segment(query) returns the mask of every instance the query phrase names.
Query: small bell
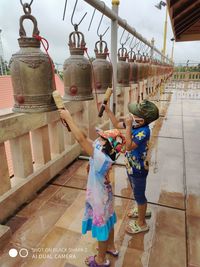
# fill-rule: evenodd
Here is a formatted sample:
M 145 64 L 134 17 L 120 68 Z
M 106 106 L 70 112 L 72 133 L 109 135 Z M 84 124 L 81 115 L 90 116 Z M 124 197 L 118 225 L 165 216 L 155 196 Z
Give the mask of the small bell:
M 93 100 L 92 87 L 92 72 L 91 65 L 88 59 L 84 55 L 85 47 L 86 43 L 85 42 L 83 33 L 76 30 L 74 32 L 70 33 L 69 37 L 69 41 L 70 57 L 64 61 L 63 70 L 64 87 L 65 93 L 63 99 L 71 101 L 82 100 L 82 101 L 89 100 Z
M 149 77 L 149 74 L 150 60 L 148 56 L 147 55 L 145 56 L 144 54 L 144 61 L 143 62 L 145 71 L 144 72 L 144 78 L 146 81 Z
M 129 77 L 130 83 L 138 83 L 139 79 L 138 81 L 138 66 L 136 62 L 136 56 L 134 51 L 133 50 L 132 48 L 128 53 L 128 61 L 130 65 L 130 73 Z
M 95 47 L 94 51 L 96 56 L 96 58 L 92 63 L 94 71 L 94 83 L 93 87 L 96 89 L 96 93 L 99 94 L 104 94 L 106 91 L 108 87 L 112 88 L 112 75 L 113 71 L 111 63 L 106 59 L 108 54 L 107 42 L 103 41 L 101 35 L 100 37 L 100 41 L 98 41 L 95 43 Z
M 144 68 L 143 59 L 141 54 L 138 54 L 137 56 L 136 63 L 137 61 L 138 71 L 138 81 L 139 81 L 141 82 L 144 78 Z
M 117 81 L 119 85 L 125 87 L 129 86 L 129 81 L 130 69 L 130 65 L 126 60 L 128 57 L 127 49 L 122 46 L 118 51 L 118 55 L 117 72 Z

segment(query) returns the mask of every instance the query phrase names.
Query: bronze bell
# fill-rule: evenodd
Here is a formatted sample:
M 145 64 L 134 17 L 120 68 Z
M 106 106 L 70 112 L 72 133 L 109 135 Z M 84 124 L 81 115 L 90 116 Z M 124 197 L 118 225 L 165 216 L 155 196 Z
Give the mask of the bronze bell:
M 13 89 L 14 99 L 15 103 L 13 109 L 14 112 L 41 112 L 50 111 L 56 109 L 56 107 L 52 95 L 53 90 L 55 90 L 55 84 L 53 78 L 53 71 L 51 65 L 49 61 L 51 60 L 47 55 L 40 50 L 40 41 L 33 36 L 39 35 L 36 18 L 31 15 L 31 10 L 30 6 L 24 8 L 25 15 L 20 17 L 20 28 L 19 33 L 20 37 L 18 41 L 20 48 L 19 52 L 12 55 L 10 62 L 10 66 Z M 32 37 L 26 37 L 26 33 L 23 24 L 24 19 L 30 19 L 33 23 L 34 27 Z
M 153 76 L 153 71 L 152 58 L 149 58 L 149 67 L 148 74 L 149 78 L 152 78 Z
M 94 71 L 94 76 L 93 78 L 94 84 L 93 86 L 96 91 L 97 94 L 104 94 L 106 91 L 108 87 L 112 88 L 112 75 L 113 71 L 111 63 L 106 59 L 108 54 L 107 42 L 103 41 L 101 35 L 100 37 L 100 41 L 98 41 L 95 43 L 95 47 L 94 51 L 96 56 L 96 58 L 92 63 Z
M 64 61 L 63 70 L 64 87 L 65 93 L 63 99 L 66 100 L 73 101 L 80 100 L 78 101 L 93 100 L 92 87 L 92 68 L 90 63 L 88 59 L 84 55 L 85 47 L 86 43 L 85 42 L 83 33 L 80 32 L 76 30 L 74 32 L 70 33 L 69 37 L 69 41 L 70 57 Z
M 134 51 L 133 50 L 132 48 L 128 53 L 128 61 L 130 65 L 130 72 L 129 77 L 130 83 L 138 83 L 138 66 L 136 62 L 136 56 Z
M 144 71 L 144 75 L 143 76 L 145 80 L 147 80 L 149 76 L 149 59 L 145 54 L 143 57 L 143 63 Z
M 118 51 L 118 55 L 117 72 L 117 80 L 118 84 L 124 87 L 130 86 L 129 85 L 129 81 L 130 69 L 130 65 L 126 60 L 128 57 L 127 49 L 122 46 Z
M 144 68 L 142 56 L 139 54 L 138 54 L 136 58 L 137 65 L 138 69 L 138 74 L 137 72 L 138 76 L 138 82 L 141 82 L 143 80 Z
M 154 79 L 156 79 L 157 74 L 157 70 L 156 61 L 154 58 L 152 66 L 153 72 L 152 71 Z

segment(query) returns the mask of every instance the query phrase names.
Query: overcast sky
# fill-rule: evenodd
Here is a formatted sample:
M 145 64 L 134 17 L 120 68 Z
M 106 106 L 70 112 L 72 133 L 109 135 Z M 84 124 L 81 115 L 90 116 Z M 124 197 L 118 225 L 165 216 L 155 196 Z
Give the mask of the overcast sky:
M 49 52 L 55 63 L 63 64 L 64 60 L 69 57 L 68 40 L 69 33 L 74 30 L 70 22 L 71 15 L 75 0 L 68 0 L 66 14 L 64 22 L 62 19 L 65 0 L 33 0 L 32 9 L 32 15 L 36 17 L 41 36 L 45 37 L 49 42 L 50 47 Z M 144 37 L 150 41 L 154 37 L 156 47 L 161 51 L 163 44 L 163 34 L 165 15 L 165 8 L 159 10 L 154 6 L 160 1 L 156 0 L 121 0 L 119 7 L 119 16 L 124 19 Z M 19 48 L 17 40 L 19 36 L 19 19 L 22 14 L 23 16 L 23 9 L 20 3 L 20 0 L 0 0 L 0 26 L 3 46 L 5 59 L 9 62 L 11 55 L 19 50 Z M 84 13 L 88 11 L 88 14 L 80 25 L 78 29 L 84 33 L 87 48 L 90 56 L 94 56 L 94 45 L 98 38 L 96 31 L 101 15 L 97 10 L 90 30 L 88 33 L 88 26 L 93 12 L 93 8 L 83 0 L 79 0 L 73 21 L 78 22 Z M 199 57 L 199 42 L 184 42 L 180 43 L 175 43 L 174 58 L 176 63 L 185 62 L 189 59 L 191 61 L 200 62 Z M 169 16 L 168 18 L 167 47 L 167 54 L 171 56 L 172 43 L 170 40 L 173 36 Z M 31 29 L 32 21 L 26 20 L 24 24 L 28 37 L 32 34 Z M 110 21 L 108 18 L 104 17 L 100 30 L 102 32 L 110 25 Z M 104 38 L 108 42 L 108 46 L 110 49 L 110 28 Z M 111 0 L 105 0 L 106 6 L 111 7 Z M 120 38 L 122 31 L 120 26 L 118 38 Z M 30 2 L 30 0 L 23 0 L 23 2 Z M 59 69 L 63 69 L 61 65 Z

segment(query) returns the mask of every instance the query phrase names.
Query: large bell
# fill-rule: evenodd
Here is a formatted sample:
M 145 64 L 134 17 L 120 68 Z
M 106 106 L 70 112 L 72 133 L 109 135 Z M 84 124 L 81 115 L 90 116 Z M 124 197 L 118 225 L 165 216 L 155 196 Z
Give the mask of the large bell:
M 20 21 L 20 32 L 19 30 L 20 37 L 18 41 L 20 48 L 19 52 L 12 55 L 10 62 L 10 66 L 13 89 L 14 99 L 15 103 L 13 109 L 14 112 L 41 112 L 48 111 L 56 109 L 56 107 L 52 97 L 52 93 L 55 89 L 55 85 L 53 79 L 53 73 L 51 65 L 49 61 L 52 60 L 40 50 L 40 41 L 34 37 L 26 37 L 26 33 L 23 24 L 24 19 L 30 19 L 34 25 L 33 32 L 32 36 L 39 35 L 39 31 L 37 27 L 37 22 L 35 18 L 31 15 L 31 9 L 29 5 L 28 7 L 24 8 L 25 15 L 21 16 Z
M 108 54 L 107 42 L 106 44 L 106 42 L 102 40 L 101 35 L 100 37 L 100 41 L 98 41 L 95 43 L 95 47 L 94 51 L 96 56 L 96 58 L 92 63 L 94 71 L 94 75 L 93 79 L 94 83 L 94 86 L 93 86 L 96 91 L 97 94 L 104 94 L 106 91 L 108 87 L 112 88 L 112 75 L 113 71 L 111 63 L 106 59 Z
M 153 90 L 153 69 L 152 58 L 149 58 L 149 63 L 148 76 L 150 83 L 149 92 L 150 94 Z
M 138 82 L 141 82 L 143 80 L 144 76 L 144 68 L 142 56 L 139 54 L 138 54 L 136 58 L 137 65 L 138 69 L 138 74 L 137 72 L 138 76 Z
M 149 65 L 148 59 L 146 55 L 144 55 L 143 58 L 144 72 L 144 76 L 143 76 L 146 81 L 148 79 L 148 75 Z
M 148 75 L 150 79 L 153 77 L 153 65 L 152 61 L 153 63 L 152 58 L 150 58 L 149 61 L 149 68 Z
M 156 58 L 154 61 L 154 69 L 153 70 L 155 82 L 156 88 L 158 84 L 158 64 Z
M 84 35 L 79 31 L 75 31 L 69 34 L 69 47 L 71 56 L 65 60 L 63 67 L 63 71 L 64 87 L 65 93 L 63 99 L 71 101 L 82 100 L 93 100 L 92 87 L 92 68 L 90 63 L 88 59 L 84 56 L 85 46 L 86 44 L 84 39 Z
M 130 65 L 130 70 L 129 74 L 130 72 L 129 77 L 130 83 L 138 83 L 139 79 L 138 81 L 138 66 L 136 62 L 136 57 L 135 52 L 131 49 L 128 54 L 128 61 Z
M 127 49 L 122 46 L 118 51 L 118 55 L 117 72 L 117 80 L 118 84 L 124 87 L 130 86 L 129 85 L 129 79 L 130 69 L 130 65 L 126 60 L 128 57 Z

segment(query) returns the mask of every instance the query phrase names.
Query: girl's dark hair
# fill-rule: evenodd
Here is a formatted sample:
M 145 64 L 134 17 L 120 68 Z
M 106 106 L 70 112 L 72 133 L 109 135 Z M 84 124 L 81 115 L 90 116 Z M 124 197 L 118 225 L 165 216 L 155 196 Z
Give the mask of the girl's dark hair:
M 103 145 L 102 152 L 103 152 L 109 156 L 114 162 L 116 158 L 116 153 L 113 149 L 110 143 L 107 139 L 105 139 L 106 141 L 105 145 Z

